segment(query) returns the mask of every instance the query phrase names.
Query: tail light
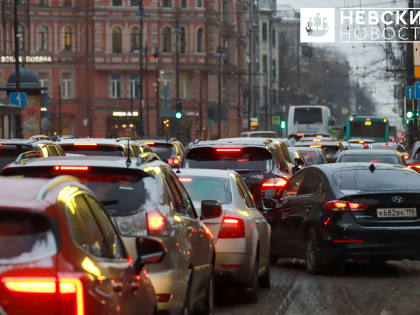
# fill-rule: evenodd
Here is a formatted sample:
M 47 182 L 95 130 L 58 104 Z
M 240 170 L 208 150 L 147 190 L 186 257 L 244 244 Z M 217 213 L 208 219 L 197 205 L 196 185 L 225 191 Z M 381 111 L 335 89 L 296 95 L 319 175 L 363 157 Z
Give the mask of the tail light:
M 183 183 L 190 183 L 194 180 L 192 178 L 186 177 L 179 177 L 179 181 Z
M 238 153 L 242 152 L 242 149 L 240 148 L 217 148 L 216 151 L 218 153 Z
M 245 236 L 245 229 L 244 222 L 242 219 L 238 218 L 224 217 L 222 221 L 222 224 L 219 233 L 218 238 L 222 239 L 225 238 L 244 238 Z
M 310 145 L 310 148 L 322 148 L 322 145 Z
M 279 177 L 280 178 L 271 178 L 263 182 L 262 185 L 261 189 L 264 190 L 276 189 L 279 190 L 283 189 L 286 185 L 287 184 L 287 180 L 283 178 Z
M 80 146 L 91 147 L 95 147 L 99 145 L 96 143 L 75 143 L 72 145 L 76 146 Z
M 420 169 L 420 164 L 407 164 L 408 167 L 413 167 L 419 169 Z
M 324 206 L 327 211 L 340 212 L 341 212 L 364 211 L 368 209 L 369 205 L 365 204 L 346 201 L 338 200 L 333 200 L 335 201 L 330 201 L 325 203 Z
M 14 293 L 35 294 L 50 295 L 48 294 L 59 295 L 61 314 L 66 315 L 84 315 L 85 313 L 84 299 L 83 286 L 81 280 L 74 278 L 58 278 L 48 277 L 6 277 L 1 280 L 2 284 L 6 287 L 6 289 Z
M 403 157 L 405 161 L 409 160 L 409 155 L 408 154 L 404 154 Z
M 147 228 L 149 232 L 155 232 L 162 231 L 165 227 L 165 219 L 163 215 L 158 212 L 152 212 L 147 214 Z
M 176 166 L 180 165 L 180 160 L 177 156 L 176 158 L 172 158 L 168 159 L 168 164 L 172 166 Z
M 87 166 L 54 166 L 54 170 L 57 171 L 89 171 L 89 167 Z

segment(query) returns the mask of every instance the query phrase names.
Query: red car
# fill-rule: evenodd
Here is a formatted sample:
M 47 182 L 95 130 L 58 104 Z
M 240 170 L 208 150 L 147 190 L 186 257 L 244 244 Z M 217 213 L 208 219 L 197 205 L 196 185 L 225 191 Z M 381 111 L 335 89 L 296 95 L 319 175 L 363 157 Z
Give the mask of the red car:
M 139 259 L 133 264 L 112 224 L 102 207 L 96 200 L 90 191 L 72 177 L 62 176 L 51 180 L 14 178 L 0 178 L 0 262 L 0 314 L 49 314 L 72 315 L 97 314 L 140 314 L 153 314 L 156 309 L 155 293 L 148 275 L 143 268 L 144 264 L 161 261 L 166 250 L 160 241 L 149 238 L 138 238 L 136 242 Z

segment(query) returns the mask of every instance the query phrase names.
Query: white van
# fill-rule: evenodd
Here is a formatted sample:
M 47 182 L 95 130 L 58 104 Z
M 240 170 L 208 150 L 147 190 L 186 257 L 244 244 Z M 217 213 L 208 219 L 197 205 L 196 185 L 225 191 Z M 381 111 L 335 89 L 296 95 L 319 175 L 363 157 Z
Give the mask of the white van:
M 329 136 L 330 134 L 328 126 L 333 123 L 332 122 L 330 109 L 326 106 L 310 105 L 302 105 L 298 106 L 292 106 L 289 108 L 288 119 L 288 137 L 295 137 L 299 138 L 305 136 L 309 136 L 322 135 Z
M 278 136 L 276 132 L 274 131 L 245 131 L 247 132 L 242 132 L 240 135 L 240 137 L 252 137 L 273 138 L 277 138 Z

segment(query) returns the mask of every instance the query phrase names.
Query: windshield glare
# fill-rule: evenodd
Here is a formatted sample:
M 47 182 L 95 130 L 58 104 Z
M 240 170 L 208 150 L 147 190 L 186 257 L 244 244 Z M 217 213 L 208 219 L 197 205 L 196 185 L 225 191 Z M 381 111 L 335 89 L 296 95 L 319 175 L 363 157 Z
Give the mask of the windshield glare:
M 200 204 L 202 200 L 216 200 L 223 204 L 230 204 L 232 201 L 232 199 L 229 179 L 218 178 L 212 177 L 194 177 L 186 176 L 188 179 L 188 181 L 182 181 L 183 185 L 189 193 L 191 199 L 196 203 Z

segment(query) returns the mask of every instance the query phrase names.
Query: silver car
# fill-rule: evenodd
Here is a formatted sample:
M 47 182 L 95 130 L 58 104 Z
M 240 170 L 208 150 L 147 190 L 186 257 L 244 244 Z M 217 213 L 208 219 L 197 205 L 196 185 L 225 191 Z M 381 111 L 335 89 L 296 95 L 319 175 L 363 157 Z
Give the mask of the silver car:
M 203 200 L 218 200 L 222 207 L 222 216 L 212 219 L 203 220 L 213 236 L 216 247 L 215 273 L 218 281 L 233 281 L 243 286 L 250 301 L 258 301 L 258 284 L 264 287 L 270 287 L 270 241 L 271 227 L 264 217 L 257 209 L 252 195 L 241 176 L 236 171 L 208 169 L 181 169 L 177 175 L 192 199 L 198 215 L 202 215 L 200 206 Z

